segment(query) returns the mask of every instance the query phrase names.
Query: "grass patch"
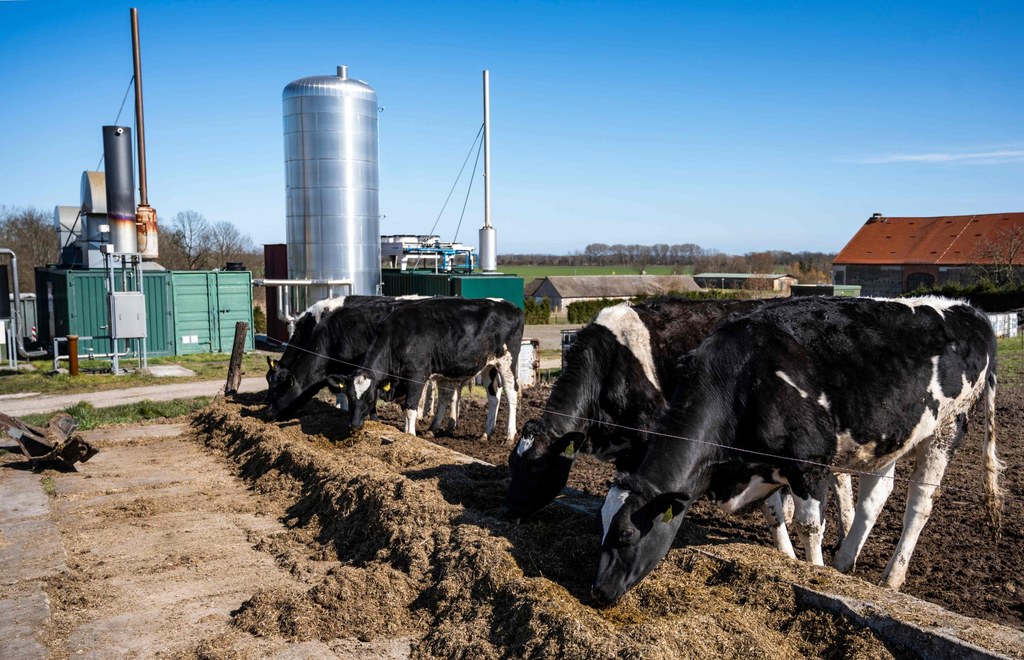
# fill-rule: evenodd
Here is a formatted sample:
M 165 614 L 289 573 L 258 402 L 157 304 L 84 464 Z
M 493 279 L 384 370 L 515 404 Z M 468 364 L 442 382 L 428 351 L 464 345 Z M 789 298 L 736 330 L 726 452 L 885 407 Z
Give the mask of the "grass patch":
M 56 495 L 56 485 L 52 477 L 48 476 L 44 476 L 41 480 L 41 486 L 43 490 L 46 495 L 52 497 Z
M 62 412 L 68 413 L 79 422 L 79 429 L 86 430 L 105 425 L 135 423 L 147 420 L 173 418 L 189 414 L 207 405 L 211 397 L 197 397 L 193 398 L 157 402 L 146 400 L 132 404 L 102 408 L 96 408 L 84 401 L 65 408 Z M 38 426 L 45 426 L 54 413 L 28 415 L 21 417 L 25 422 Z
M 1013 338 L 999 339 L 998 364 L 997 371 L 999 385 L 1019 386 L 1024 384 L 1024 335 Z
M 85 369 L 109 369 L 110 362 L 95 360 L 80 362 L 81 374 L 74 378 L 67 375 L 46 375 L 52 368 L 52 360 L 31 361 L 37 372 L 16 372 L 9 370 L 0 370 L 0 395 L 30 392 L 49 394 L 70 394 L 189 381 L 226 379 L 230 354 L 196 354 L 191 355 L 153 358 L 148 361 L 150 365 L 178 364 L 192 370 L 197 375 L 186 377 L 159 377 L 138 373 L 129 373 L 118 376 L 107 373 L 85 373 Z M 244 356 L 242 366 L 243 376 L 260 376 L 266 374 L 267 366 L 263 354 L 251 353 Z M 120 364 L 124 368 L 135 368 L 136 361 L 123 359 Z M 61 366 L 66 368 L 67 362 L 61 360 Z
M 643 269 L 648 275 L 672 275 L 674 268 L 677 274 L 692 274 L 692 266 L 648 266 L 644 267 L 623 265 L 613 266 L 546 266 L 542 265 L 530 266 L 500 266 L 499 270 L 505 273 L 517 275 L 524 278 L 526 283 L 533 279 L 551 276 L 594 275 L 639 275 Z

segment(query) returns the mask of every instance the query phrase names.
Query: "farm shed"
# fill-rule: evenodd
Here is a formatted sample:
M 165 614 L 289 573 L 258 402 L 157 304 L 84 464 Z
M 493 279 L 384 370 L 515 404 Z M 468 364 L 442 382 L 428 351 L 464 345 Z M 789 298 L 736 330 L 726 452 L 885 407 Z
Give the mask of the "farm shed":
M 793 284 L 799 281 L 795 278 L 786 274 L 768 273 L 701 273 L 692 277 L 698 285 L 703 288 L 740 289 L 769 290 L 779 292 L 787 292 Z
M 662 295 L 672 293 L 695 291 L 699 288 L 692 277 L 684 275 L 599 275 L 595 276 L 550 276 L 542 279 L 535 287 L 532 281 L 526 291 L 539 303 L 544 297 L 550 299 L 552 311 L 556 313 L 564 313 L 570 303 L 581 301 L 608 299 L 619 299 L 624 300 L 641 295 Z
M 1024 213 L 1010 213 L 928 217 L 888 217 L 878 213 L 868 219 L 833 261 L 832 275 L 834 284 L 861 285 L 863 295 L 894 295 L 915 290 L 920 287 L 940 286 L 949 283 L 969 284 L 983 278 L 998 279 L 1019 273 L 1024 266 Z

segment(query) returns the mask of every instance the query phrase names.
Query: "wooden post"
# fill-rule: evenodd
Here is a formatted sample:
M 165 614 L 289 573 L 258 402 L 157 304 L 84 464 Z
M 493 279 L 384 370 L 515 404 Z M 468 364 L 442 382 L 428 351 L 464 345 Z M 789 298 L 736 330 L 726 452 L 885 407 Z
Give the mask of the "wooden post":
M 225 391 L 226 396 L 236 394 L 240 385 L 241 377 L 241 369 L 244 350 L 245 342 L 249 329 L 249 324 L 245 321 L 237 321 L 235 328 L 235 333 L 233 347 L 230 360 Z
M 69 375 L 74 377 L 79 375 L 78 346 L 78 341 L 79 337 L 76 335 L 68 335 L 67 337 L 69 364 Z

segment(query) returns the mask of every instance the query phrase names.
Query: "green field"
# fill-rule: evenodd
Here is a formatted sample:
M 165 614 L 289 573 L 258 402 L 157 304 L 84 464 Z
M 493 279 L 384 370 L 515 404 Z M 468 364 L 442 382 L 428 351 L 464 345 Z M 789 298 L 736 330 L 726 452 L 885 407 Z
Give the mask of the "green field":
M 640 267 L 621 266 L 499 266 L 499 270 L 504 273 L 517 275 L 524 278 L 525 282 L 549 276 L 582 275 L 640 275 Z M 643 269 L 650 275 L 668 275 L 673 274 L 673 266 L 648 266 Z M 692 274 L 692 268 L 687 266 L 680 266 L 681 274 Z

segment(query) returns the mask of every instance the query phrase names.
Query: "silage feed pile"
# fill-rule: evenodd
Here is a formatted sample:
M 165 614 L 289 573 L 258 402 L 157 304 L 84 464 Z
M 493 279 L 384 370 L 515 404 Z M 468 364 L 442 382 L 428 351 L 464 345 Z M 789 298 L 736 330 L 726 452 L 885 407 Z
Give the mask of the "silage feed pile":
M 378 424 L 368 423 L 363 431 L 340 442 L 331 442 L 331 425 L 303 419 L 302 424 L 269 424 L 259 417 L 259 406 L 218 401 L 192 418 L 197 438 L 228 456 L 257 493 L 288 503 L 286 524 L 309 541 L 309 556 L 327 554 L 341 563 L 318 576 L 292 553 L 287 560 L 293 573 L 312 574 L 307 591 L 257 591 L 234 615 L 234 625 L 250 634 L 296 640 L 412 638 L 412 657 L 710 658 L 715 657 L 778 658 L 816 657 L 892 658 L 882 641 L 843 617 L 797 607 L 792 587 L 749 569 L 726 569 L 685 550 L 674 550 L 667 561 L 617 605 L 603 610 L 591 606 L 588 595 L 599 549 L 600 523 L 594 517 L 552 505 L 529 523 L 517 525 L 501 520 L 500 510 L 508 469 L 469 462 L 452 452 Z

